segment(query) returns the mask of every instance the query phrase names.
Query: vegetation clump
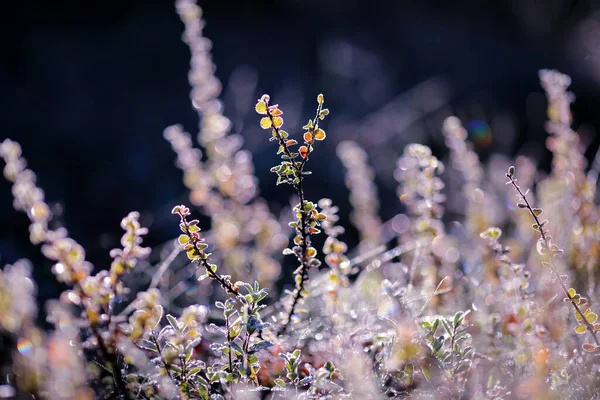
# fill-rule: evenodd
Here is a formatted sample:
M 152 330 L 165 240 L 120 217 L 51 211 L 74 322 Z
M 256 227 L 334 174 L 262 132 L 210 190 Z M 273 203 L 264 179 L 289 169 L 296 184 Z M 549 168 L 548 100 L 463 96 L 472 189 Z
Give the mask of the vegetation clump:
M 265 93 L 255 103 L 256 126 L 268 132 L 261 140 L 274 142 L 279 161 L 271 169 L 277 185 L 288 185 L 294 204 L 278 216 L 259 195 L 250 154 L 242 149 L 241 137 L 229 133 L 231 123 L 222 113 L 219 85 L 202 30 L 201 9 L 191 0 L 177 0 L 177 11 L 185 25 L 184 41 L 192 48 L 191 99 L 201 118 L 200 150 L 178 124 L 167 128 L 163 134 L 175 152 L 191 205 L 173 204 L 172 215 L 181 232 L 159 253 L 160 262 L 148 261 L 153 252 L 142 244 L 147 231 L 139 212 L 132 211 L 120 222 L 123 233 L 119 248 L 110 251 L 111 265 L 94 273 L 84 248 L 53 222 L 53 213 L 17 142 L 7 139 L 0 143 L 5 178 L 12 183 L 13 208 L 28 215 L 30 239 L 52 263 L 52 273 L 67 289 L 46 307 L 50 330 L 36 324 L 38 312 L 31 263 L 23 259 L 0 269 L 0 339 L 6 352 L 0 359 L 0 397 L 56 399 L 355 399 L 411 398 L 420 399 L 521 399 L 598 398 L 600 387 L 599 297 L 600 207 L 596 198 L 597 172 L 587 167 L 579 139 L 571 125 L 569 77 L 546 69 L 539 74 L 548 98 L 548 147 L 553 157 L 551 174 L 536 172 L 534 160 L 520 155 L 514 163 L 503 158 L 501 170 L 483 165 L 458 117 L 448 116 L 440 128 L 449 150 L 448 163 L 423 144 L 408 144 L 396 164 L 398 214 L 390 222 L 381 221 L 373 168 L 369 166 L 368 154 L 356 142 L 342 141 L 338 147 L 352 206 L 351 219 L 361 243 L 349 248 L 338 211 L 325 187 L 321 194 L 308 189 L 310 159 L 327 156 L 319 144 L 327 139 L 325 96 L 316 95 L 316 112 L 302 128 L 284 125 L 284 110 Z M 277 296 L 277 279 L 284 273 L 282 255 L 289 255 L 294 265 L 292 287 Z M 204 301 L 182 303 L 180 287 L 202 289 Z M 149 282 L 137 278 L 149 273 Z

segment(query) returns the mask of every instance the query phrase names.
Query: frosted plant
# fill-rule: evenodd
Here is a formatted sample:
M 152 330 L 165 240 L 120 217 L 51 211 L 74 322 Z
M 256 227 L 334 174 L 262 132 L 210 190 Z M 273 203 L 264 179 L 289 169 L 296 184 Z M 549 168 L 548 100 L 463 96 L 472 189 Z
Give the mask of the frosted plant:
M 202 34 L 201 9 L 190 0 L 178 0 L 177 11 L 185 24 L 184 40 L 192 50 L 192 104 L 201 112 L 200 151 L 179 125 L 164 130 L 175 152 L 195 209 L 180 204 L 172 208 L 173 224 L 179 224 L 180 234 L 158 248 L 160 263 L 155 267 L 146 258 L 154 255 L 142 243 L 148 231 L 139 212 L 131 212 L 121 220 L 121 244 L 110 252 L 110 262 L 94 271 L 83 247 L 62 228 L 55 228 L 51 207 L 16 142 L 6 138 L 0 144 L 5 177 L 12 184 L 13 208 L 28 215 L 30 239 L 52 263 L 53 276 L 66 287 L 58 297 L 48 302 L 38 319 L 37 288 L 29 262 L 20 259 L 0 270 L 0 397 L 52 399 L 288 399 L 336 399 L 355 398 L 450 399 L 597 398 L 600 388 L 597 274 L 599 211 L 596 199 L 597 163 L 587 170 L 576 133 L 571 128 L 569 78 L 552 70 L 540 73 L 549 99 L 549 147 L 555 158 L 549 175 L 537 170 L 535 158 L 517 158 L 495 155 L 485 164 L 468 143 L 465 128 L 452 116 L 443 125 L 453 171 L 443 175 L 443 166 L 432 149 L 419 143 L 406 146 L 394 173 L 403 212 L 384 225 L 379 222 L 375 178 L 364 151 L 347 141 L 340 146 L 355 213 L 353 219 L 362 243 L 354 247 L 343 223 L 346 214 L 329 200 L 326 188 L 307 190 L 309 160 L 318 154 L 320 141 L 326 140 L 324 95 L 317 95 L 316 113 L 296 135 L 284 131 L 283 110 L 264 94 L 255 105 L 260 127 L 269 132 L 268 138 L 276 144 L 281 160 L 272 169 L 277 185 L 289 185 L 294 195 L 290 247 L 286 233 L 266 202 L 257 196 L 251 161 L 238 136 L 229 134 L 231 123 L 223 114 L 208 41 Z M 280 296 L 269 290 L 281 274 L 275 251 L 292 256 L 294 288 Z M 196 297 L 178 296 L 172 289 L 191 287 L 207 293 Z M 515 207 L 506 202 L 506 182 L 519 196 Z M 536 199 L 523 188 L 536 186 L 545 211 L 533 205 Z M 209 229 L 202 232 L 196 211 L 210 217 Z M 393 229 L 400 243 L 392 247 L 382 241 Z M 443 178 L 464 182 L 460 188 L 444 184 Z M 394 117 L 396 107 L 385 108 L 386 117 Z M 451 204 L 466 203 L 457 214 Z M 43 316 L 50 325 L 37 326 Z M 446 198 L 450 211 L 443 215 Z
M 484 201 L 486 196 L 482 186 L 483 172 L 478 155 L 471 149 L 472 145 L 467 140 L 467 131 L 462 125 L 460 121 L 457 117 L 451 116 L 446 119 L 443 124 L 443 131 L 445 138 L 445 142 L 450 150 L 450 157 L 453 168 L 459 172 L 462 177 L 462 191 L 464 199 L 466 203 L 464 211 L 466 218 L 465 224 L 470 234 L 471 238 L 494 222 L 488 219 L 492 214 L 484 212 Z
M 322 264 L 316 257 L 317 251 L 311 244 L 311 236 L 320 232 L 318 226 L 326 219 L 326 215 L 318 211 L 314 203 L 306 199 L 303 186 L 304 176 L 309 174 L 305 167 L 310 155 L 314 150 L 315 141 L 323 141 L 327 137 L 325 132 L 319 125 L 319 121 L 324 119 L 329 113 L 328 109 L 323 108 L 324 98 L 322 94 L 317 95 L 317 108 L 315 117 L 309 121 L 302 129 L 306 131 L 302 136 L 304 144 L 294 151 L 294 147 L 299 143 L 290 137 L 288 132 L 281 129 L 284 123 L 282 110 L 276 105 L 270 104 L 270 96 L 265 94 L 258 101 L 255 107 L 256 112 L 263 116 L 260 121 L 260 126 L 264 129 L 273 131 L 270 140 L 277 142 L 279 146 L 277 154 L 281 154 L 282 162 L 270 170 L 277 175 L 277 184 L 288 184 L 293 186 L 299 198 L 299 203 L 293 209 L 296 219 L 289 224 L 296 230 L 293 247 L 284 250 L 284 254 L 295 255 L 300 265 L 294 273 L 295 277 L 295 290 L 289 293 L 290 300 L 282 328 L 279 333 L 284 333 L 296 315 L 297 308 L 302 302 L 307 293 L 305 287 L 310 269 L 318 267 Z
M 367 154 L 359 145 L 351 141 L 342 141 L 337 148 L 337 153 L 343 164 L 346 169 L 346 177 L 345 181 L 346 185 L 350 191 L 350 202 L 353 208 L 351 216 L 351 220 L 360 234 L 360 239 L 363 244 L 361 252 L 370 250 L 377 246 L 382 244 L 381 232 L 382 224 L 378 215 L 379 205 L 376 186 L 374 182 L 375 172 L 367 163 Z
M 420 277 L 424 280 L 424 287 L 435 287 L 441 279 L 438 269 L 441 263 L 449 261 L 455 261 L 454 254 L 449 254 L 444 247 L 445 254 L 441 254 L 442 258 L 434 253 L 433 244 L 434 238 L 442 238 L 445 230 L 441 219 L 443 212 L 442 202 L 446 199 L 441 191 L 445 185 L 438 176 L 443 171 L 444 165 L 434 156 L 428 147 L 418 144 L 411 144 L 406 147 L 402 156 L 398 161 L 395 176 L 399 182 L 398 195 L 400 200 L 412 218 L 410 230 L 410 235 L 407 240 L 414 241 L 417 247 L 412 256 L 407 274 L 407 281 L 409 289 L 414 285 L 414 281 Z
M 210 52 L 212 44 L 203 34 L 202 10 L 193 0 L 177 0 L 176 9 L 185 27 L 183 40 L 191 50 L 191 67 L 188 77 L 192 89 L 190 95 L 192 104 L 199 114 L 200 120 L 198 139 L 204 151 L 194 148 L 191 136 L 184 132 L 180 125 L 174 125 L 165 129 L 164 136 L 177 154 L 177 166 L 184 171 L 184 183 L 190 190 L 190 200 L 194 205 L 202 207 L 203 212 L 211 217 L 214 234 L 224 252 L 222 262 L 236 278 L 245 277 L 249 272 L 270 288 L 280 271 L 280 264 L 273 256 L 285 247 L 287 242 L 279 223 L 257 195 L 258 189 L 250 152 L 240 149 L 243 143 L 241 135 L 230 135 L 231 121 L 223 115 L 223 105 L 218 98 L 221 92 L 221 84 L 215 74 L 215 66 L 212 61 Z

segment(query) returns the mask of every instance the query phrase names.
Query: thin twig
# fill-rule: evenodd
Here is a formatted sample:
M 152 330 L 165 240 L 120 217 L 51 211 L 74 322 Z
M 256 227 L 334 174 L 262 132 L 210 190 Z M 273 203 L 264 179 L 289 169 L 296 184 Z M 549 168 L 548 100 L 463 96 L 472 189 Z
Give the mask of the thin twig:
M 177 256 L 181 251 L 181 246 L 175 246 L 175 247 L 165 260 L 160 264 L 156 272 L 152 278 L 149 289 L 156 288 L 160 282 L 161 279 Z
M 575 301 L 574 297 L 570 294 L 559 273 L 555 263 L 554 256 L 551 246 L 551 242 L 543 226 L 538 217 L 534 211 L 527 198 L 525 193 L 523 193 L 513 177 L 514 175 L 514 167 L 513 169 L 513 173 L 507 173 L 506 175 L 510 182 L 513 186 L 524 203 L 525 207 L 529 212 L 538 228 L 541 238 L 543 241 L 548 252 L 549 265 L 551 270 L 559 282 L 562 289 L 569 301 L 573 306 L 576 312 L 580 316 L 583 323 L 592 336 L 597 345 L 600 347 L 600 342 L 597 336 L 593 325 L 589 323 L 578 305 Z
M 305 196 L 303 188 L 303 183 L 304 167 L 312 150 L 312 145 L 308 144 L 307 156 L 299 163 L 297 163 L 286 143 L 287 142 L 274 122 L 274 118 L 269 107 L 267 100 L 266 116 L 270 119 L 277 139 L 285 154 L 288 158 L 291 165 L 296 171 L 295 175 L 298 179 L 298 183 L 292 183 L 299 197 L 299 211 L 301 215 L 300 222 L 301 220 L 300 235 L 301 239 L 300 244 L 301 252 L 298 258 L 301 265 L 297 270 L 297 274 L 301 277 L 297 285 L 292 304 L 287 313 L 285 322 L 279 331 L 278 335 L 285 333 L 295 312 L 296 307 L 303 296 L 305 284 L 308 279 L 308 270 L 311 268 L 308 262 L 307 251 L 310 246 L 310 237 L 307 220 L 308 214 L 304 209 L 305 203 Z M 319 103 L 315 117 L 313 120 L 313 126 L 316 126 L 322 107 L 322 103 Z

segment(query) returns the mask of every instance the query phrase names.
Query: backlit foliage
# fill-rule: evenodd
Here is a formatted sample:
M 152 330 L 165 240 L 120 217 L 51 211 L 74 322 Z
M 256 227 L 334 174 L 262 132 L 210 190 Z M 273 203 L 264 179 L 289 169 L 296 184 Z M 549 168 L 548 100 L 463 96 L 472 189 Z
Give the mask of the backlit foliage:
M 12 185 L 13 207 L 29 217 L 29 239 L 52 264 L 51 271 L 64 288 L 59 297 L 46 303 L 46 312 L 39 312 L 31 262 L 21 259 L 0 269 L 0 398 L 85 399 L 373 399 L 396 398 L 435 399 L 597 399 L 600 388 L 599 296 L 600 210 L 596 199 L 597 171 L 587 168 L 579 137 L 572 128 L 570 78 L 556 71 L 544 70 L 539 74 L 548 98 L 547 146 L 554 160 L 548 175 L 536 171 L 536 160 L 519 155 L 512 164 L 492 157 L 488 165 L 482 163 L 462 122 L 453 115 L 439 121 L 448 156 L 419 143 L 408 144 L 390 171 L 397 183 L 397 216 L 382 224 L 377 187 L 369 153 L 353 141 L 343 140 L 336 148 L 346 176 L 340 175 L 350 193 L 350 221 L 358 231 L 359 245 L 349 246 L 351 228 L 342 223 L 347 216 L 330 198 L 329 188 L 304 185 L 310 179 L 309 160 L 333 157 L 327 151 L 329 114 L 323 94 L 316 95 L 316 113 L 301 127 L 285 121 L 287 114 L 265 93 L 255 102 L 255 128 L 265 134 L 254 139 L 266 146 L 270 140 L 279 159 L 270 171 L 275 174 L 272 186 L 294 197 L 292 208 L 275 213 L 259 195 L 250 152 L 242 149 L 241 136 L 229 134 L 231 122 L 224 114 L 208 40 L 202 34 L 201 10 L 192 0 L 177 0 L 176 9 L 185 26 L 183 38 L 192 51 L 190 98 L 201 119 L 197 146 L 179 124 L 164 130 L 189 193 L 188 205 L 171 204 L 173 225 L 181 230 L 166 247 L 168 255 L 143 247 L 144 218 L 135 210 L 123 218 L 120 247 L 110 251 L 110 264 L 94 270 L 83 247 L 53 220 L 53 211 L 15 140 L 0 141 L 5 177 Z M 178 288 L 203 288 L 208 295 L 199 299 L 172 295 Z M 277 281 L 282 276 L 294 280 L 279 296 Z M 286 272 L 282 255 L 288 255 L 293 269 Z M 39 326 L 38 313 L 47 317 L 48 326 Z M 152 274 L 150 284 L 135 277 Z M 160 253 L 157 265 L 147 260 Z

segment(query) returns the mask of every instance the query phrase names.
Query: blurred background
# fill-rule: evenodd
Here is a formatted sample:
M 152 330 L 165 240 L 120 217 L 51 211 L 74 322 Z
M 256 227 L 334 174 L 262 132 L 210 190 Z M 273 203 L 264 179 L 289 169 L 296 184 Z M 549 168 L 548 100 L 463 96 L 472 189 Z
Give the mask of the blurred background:
M 383 221 L 401 212 L 393 176 L 396 160 L 408 142 L 428 143 L 442 159 L 445 153 L 440 123 L 453 112 L 463 121 L 482 160 L 496 153 L 533 155 L 543 169 L 550 163 L 545 143 L 546 102 L 538 80 L 538 69 L 555 68 L 573 77 L 575 127 L 588 147 L 588 158 L 594 157 L 599 142 L 594 135 L 600 121 L 600 7 L 599 1 L 533 0 L 382 1 L 334 0 L 279 0 L 275 1 L 200 1 L 206 22 L 205 35 L 213 41 L 213 58 L 222 84 L 225 113 L 233 122 L 232 132 L 241 134 L 253 156 L 262 195 L 277 209 L 287 205 L 292 192 L 288 187 L 275 188 L 275 178 L 268 169 L 277 163 L 276 148 L 260 128 L 252 106 L 260 95 L 268 92 L 286 113 L 286 130 L 296 133 L 314 113 L 316 94 L 324 93 L 331 114 L 324 126 L 329 135 L 309 162 L 314 175 L 306 182 L 309 199 L 328 195 L 341 207 L 342 223 L 347 221 L 350 208 L 336 145 L 349 138 L 364 147 L 376 172 Z M 183 28 L 171 1 L 20 1 L 0 4 L 0 137 L 17 140 L 62 224 L 87 250 L 87 258 L 98 267 L 109 266 L 108 250 L 118 246 L 122 232 L 118 222 L 131 210 L 141 211 L 143 224 L 151 228 L 145 244 L 156 247 L 178 235 L 177 223 L 169 212 L 174 204 L 188 201 L 180 170 L 174 166 L 175 155 L 163 137 L 164 127 L 179 122 L 195 137 L 199 119 L 189 100 L 189 50 L 180 39 Z M 29 243 L 27 216 L 12 209 L 11 185 L 0 179 L 0 263 L 5 264 L 26 256 L 35 263 L 37 277 L 54 283 L 40 250 Z M 55 283 L 40 284 L 40 301 L 56 295 Z M 348 231 L 347 242 L 356 243 L 356 232 Z

